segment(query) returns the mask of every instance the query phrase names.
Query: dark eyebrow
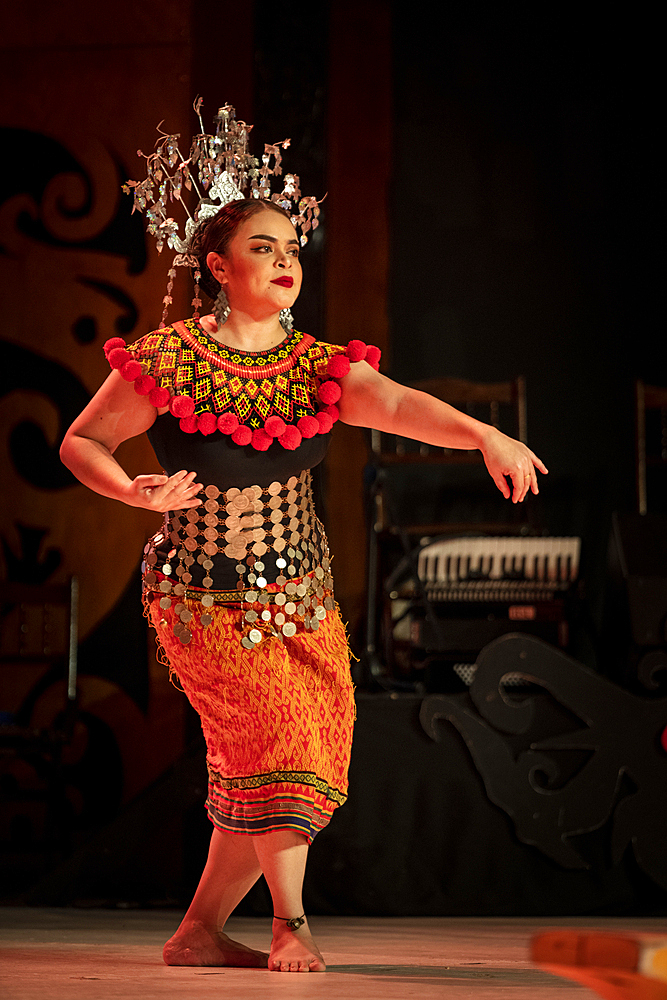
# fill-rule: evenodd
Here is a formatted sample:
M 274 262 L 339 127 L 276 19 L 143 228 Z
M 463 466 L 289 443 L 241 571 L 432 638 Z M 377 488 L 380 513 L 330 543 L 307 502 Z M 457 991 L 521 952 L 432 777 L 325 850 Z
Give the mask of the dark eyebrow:
M 248 238 L 249 240 L 256 239 L 264 239 L 268 241 L 273 243 L 278 242 L 277 238 L 264 234 L 257 234 Z M 298 241 L 296 238 L 288 241 L 288 245 L 294 244 L 299 245 Z

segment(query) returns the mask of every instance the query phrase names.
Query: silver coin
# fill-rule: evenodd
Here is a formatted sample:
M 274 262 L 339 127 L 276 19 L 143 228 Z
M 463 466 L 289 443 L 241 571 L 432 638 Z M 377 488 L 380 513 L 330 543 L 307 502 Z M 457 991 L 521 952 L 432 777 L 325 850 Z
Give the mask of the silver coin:
M 282 627 L 282 633 L 287 637 L 291 637 L 295 635 L 297 630 L 296 625 L 292 622 L 286 622 Z
M 255 644 L 259 643 L 262 639 L 262 632 L 258 629 L 252 629 L 249 633 L 248 638 Z

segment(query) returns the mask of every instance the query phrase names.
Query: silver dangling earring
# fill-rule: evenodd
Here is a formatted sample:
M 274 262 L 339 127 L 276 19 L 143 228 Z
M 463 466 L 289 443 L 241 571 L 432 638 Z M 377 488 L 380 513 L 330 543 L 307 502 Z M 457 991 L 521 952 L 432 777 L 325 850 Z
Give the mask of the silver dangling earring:
M 284 309 L 280 311 L 279 318 L 280 323 L 287 334 L 291 333 L 293 329 L 293 318 L 290 309 Z
M 213 314 L 219 327 L 225 324 L 230 314 L 231 310 L 227 296 L 222 284 L 213 305 Z

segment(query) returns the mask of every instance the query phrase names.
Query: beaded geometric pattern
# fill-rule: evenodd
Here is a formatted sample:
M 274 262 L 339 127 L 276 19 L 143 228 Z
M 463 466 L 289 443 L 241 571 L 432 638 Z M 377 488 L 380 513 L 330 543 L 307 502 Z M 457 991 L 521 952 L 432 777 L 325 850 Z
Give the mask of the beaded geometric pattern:
M 243 618 L 239 609 L 218 605 L 209 610 L 214 620 L 206 629 L 193 620 L 193 639 L 185 647 L 172 632 L 174 609 L 161 610 L 156 600 L 150 605 L 150 614 L 171 669 L 202 720 L 210 778 L 208 810 L 215 825 L 234 832 L 259 833 L 272 829 L 294 828 L 311 838 L 327 822 L 336 806 L 345 800 L 355 710 L 345 630 L 337 613 L 328 614 L 317 634 L 302 631 L 281 643 L 269 640 L 248 651 L 238 642 Z
M 294 330 L 275 350 L 259 353 L 241 353 L 210 338 L 196 320 L 186 320 L 181 326 L 181 334 L 173 326 L 150 333 L 128 348 L 134 359 L 141 363 L 143 374 L 152 376 L 160 387 L 191 398 L 195 405 L 195 416 L 209 411 L 217 415 L 233 411 L 240 423 L 254 429 L 262 427 L 270 416 L 277 415 L 287 424 L 296 424 L 301 417 L 312 416 L 318 408 L 317 393 L 320 382 L 325 378 L 329 359 L 346 351 L 340 346 L 317 341 L 309 335 Z

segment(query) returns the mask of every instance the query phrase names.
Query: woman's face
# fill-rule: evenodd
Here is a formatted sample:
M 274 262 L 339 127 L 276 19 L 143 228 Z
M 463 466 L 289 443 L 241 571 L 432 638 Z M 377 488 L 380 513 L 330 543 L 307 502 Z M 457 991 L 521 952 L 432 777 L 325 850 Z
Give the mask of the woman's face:
M 243 312 L 258 321 L 293 305 L 301 288 L 302 272 L 299 256 L 299 244 L 296 231 L 288 218 L 270 209 L 263 209 L 244 221 L 237 230 L 224 255 L 210 253 L 207 257 L 208 268 L 225 289 L 232 310 Z

